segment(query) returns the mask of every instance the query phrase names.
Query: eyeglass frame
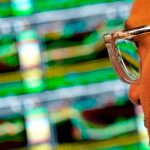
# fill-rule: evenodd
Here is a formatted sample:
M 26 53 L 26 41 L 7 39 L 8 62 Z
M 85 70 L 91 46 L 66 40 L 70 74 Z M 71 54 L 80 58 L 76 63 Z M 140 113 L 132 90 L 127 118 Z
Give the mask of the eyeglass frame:
M 137 83 L 139 81 L 141 72 L 141 67 L 140 58 L 139 61 L 140 65 L 139 72 L 139 76 L 136 80 L 132 80 L 127 73 L 123 67 L 122 68 L 119 62 L 117 54 L 115 50 L 115 41 L 119 39 L 130 39 L 142 34 L 145 34 L 150 32 L 150 26 L 139 26 L 141 27 L 133 28 L 128 30 L 116 32 L 114 33 L 106 34 L 104 35 L 104 39 L 108 53 L 110 60 L 113 66 L 115 71 L 118 76 L 123 82 L 131 84 L 133 83 Z

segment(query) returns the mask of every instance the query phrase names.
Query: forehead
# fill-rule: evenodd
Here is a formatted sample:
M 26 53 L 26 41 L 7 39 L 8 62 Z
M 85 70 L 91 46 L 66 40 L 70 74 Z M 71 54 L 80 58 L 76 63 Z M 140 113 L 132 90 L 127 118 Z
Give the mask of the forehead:
M 134 2 L 132 6 L 130 14 L 128 20 L 126 22 L 128 28 L 132 28 L 145 25 L 150 25 L 150 1 L 148 0 L 134 0 Z

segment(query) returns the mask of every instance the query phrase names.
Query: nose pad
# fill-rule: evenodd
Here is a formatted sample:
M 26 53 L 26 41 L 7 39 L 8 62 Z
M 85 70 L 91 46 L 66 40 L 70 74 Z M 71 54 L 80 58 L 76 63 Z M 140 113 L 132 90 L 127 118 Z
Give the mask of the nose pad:
M 131 84 L 130 86 L 128 95 L 131 102 L 135 104 L 140 105 L 140 97 L 139 92 L 140 94 L 139 87 L 137 84 Z

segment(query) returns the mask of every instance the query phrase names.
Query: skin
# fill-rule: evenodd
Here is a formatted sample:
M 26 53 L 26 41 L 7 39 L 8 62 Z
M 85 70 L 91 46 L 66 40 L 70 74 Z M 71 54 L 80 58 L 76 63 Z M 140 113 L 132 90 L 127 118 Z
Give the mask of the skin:
M 130 86 L 129 93 L 129 97 L 132 102 L 136 104 L 140 104 L 142 106 L 144 114 L 145 119 L 145 125 L 147 128 L 149 136 L 150 138 L 150 33 L 147 34 L 138 36 L 135 40 L 139 43 L 138 52 L 140 57 L 141 65 L 141 76 L 139 82 L 135 84 L 131 84 Z M 132 7 L 129 18 L 128 19 L 126 23 L 128 28 L 133 28 L 145 25 L 150 25 L 150 4 L 149 0 L 135 0 Z

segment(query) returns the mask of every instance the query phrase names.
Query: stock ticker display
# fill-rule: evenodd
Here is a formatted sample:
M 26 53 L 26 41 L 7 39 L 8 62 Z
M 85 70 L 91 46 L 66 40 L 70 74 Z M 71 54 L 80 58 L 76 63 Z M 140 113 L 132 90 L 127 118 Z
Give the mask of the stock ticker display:
M 139 149 L 143 150 L 148 149 L 147 144 L 147 137 L 142 123 L 142 113 L 141 108 L 136 108 L 129 102 L 127 92 L 128 86 L 119 81 L 111 66 L 103 39 L 103 35 L 108 32 L 122 30 L 125 19 L 128 17 L 132 2 L 132 0 L 71 0 L 48 0 L 1 0 L 0 3 L 0 101 L 0 147 L 4 150 L 22 150 L 26 149 L 33 150 L 79 150 L 83 149 L 90 150 L 135 150 Z

